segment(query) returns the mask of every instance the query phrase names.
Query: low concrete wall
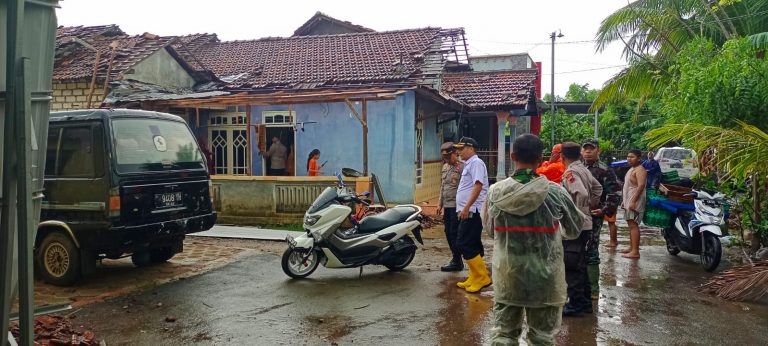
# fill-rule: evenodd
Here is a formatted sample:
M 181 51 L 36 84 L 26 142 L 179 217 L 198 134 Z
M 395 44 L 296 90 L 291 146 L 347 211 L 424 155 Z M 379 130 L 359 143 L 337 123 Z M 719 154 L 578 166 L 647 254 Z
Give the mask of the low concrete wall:
M 214 205 L 218 215 L 218 223 L 244 225 L 301 223 L 303 215 L 311 203 L 325 187 L 336 185 L 336 177 L 275 177 L 250 176 L 213 176 L 212 180 L 214 196 Z M 345 185 L 354 191 L 370 191 L 370 180 L 367 176 L 360 178 L 344 178 Z

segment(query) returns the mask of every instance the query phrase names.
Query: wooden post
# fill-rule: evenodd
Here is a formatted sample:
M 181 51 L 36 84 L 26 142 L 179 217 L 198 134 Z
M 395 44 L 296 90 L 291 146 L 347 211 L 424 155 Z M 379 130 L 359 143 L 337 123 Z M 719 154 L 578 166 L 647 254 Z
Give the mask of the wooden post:
M 363 126 L 363 161 L 364 175 L 367 176 L 369 175 L 368 162 L 368 137 L 367 114 L 367 100 L 363 98 L 362 103 L 362 120 Z
M 94 66 L 87 99 L 87 106 L 86 108 L 90 109 L 96 81 L 99 64 L 101 56 L 101 52 L 97 50 L 95 59 Z

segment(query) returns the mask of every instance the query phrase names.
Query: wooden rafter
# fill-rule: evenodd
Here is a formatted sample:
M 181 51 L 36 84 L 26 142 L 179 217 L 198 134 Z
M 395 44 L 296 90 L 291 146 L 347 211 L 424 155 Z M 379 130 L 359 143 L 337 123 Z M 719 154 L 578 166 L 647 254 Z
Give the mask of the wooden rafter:
M 292 104 L 326 102 L 344 102 L 349 99 L 350 100 L 366 99 L 369 100 L 389 100 L 393 99 L 403 91 L 377 88 L 366 89 L 341 91 L 337 90 L 313 91 L 308 93 L 280 92 L 265 94 L 253 94 L 245 92 L 229 95 L 217 96 L 201 99 L 164 100 L 156 101 L 156 105 L 166 105 L 176 107 L 181 107 L 192 108 L 211 105 L 240 105 L 245 104 L 258 105 Z

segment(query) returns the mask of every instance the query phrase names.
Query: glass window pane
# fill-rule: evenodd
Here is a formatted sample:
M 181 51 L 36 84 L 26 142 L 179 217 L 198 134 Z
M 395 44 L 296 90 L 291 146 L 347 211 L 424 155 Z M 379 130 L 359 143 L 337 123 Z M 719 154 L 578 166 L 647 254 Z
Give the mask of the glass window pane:
M 64 128 L 62 134 L 58 165 L 59 176 L 66 177 L 95 177 L 94 162 L 94 150 L 92 140 L 91 127 L 72 127 L 70 128 Z
M 48 133 L 48 138 L 46 158 L 45 175 L 48 176 L 54 176 L 56 173 L 56 160 L 58 152 L 59 137 L 61 130 L 60 128 L 51 128 Z
M 115 146 L 115 155 L 118 171 L 122 173 L 157 171 L 180 169 L 204 169 L 203 157 L 196 140 L 190 132 L 185 123 L 155 119 L 134 119 L 120 118 L 112 121 Z

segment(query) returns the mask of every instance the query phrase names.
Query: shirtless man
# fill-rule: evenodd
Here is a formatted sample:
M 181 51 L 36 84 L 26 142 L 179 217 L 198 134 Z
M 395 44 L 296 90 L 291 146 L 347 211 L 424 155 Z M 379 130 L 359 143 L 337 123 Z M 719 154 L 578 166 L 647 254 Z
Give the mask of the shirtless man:
M 647 171 L 642 167 L 640 159 L 642 153 L 638 150 L 630 150 L 627 156 L 627 160 L 631 168 L 626 175 L 623 190 L 623 201 L 621 206 L 624 210 L 624 216 L 630 229 L 630 248 L 621 251 L 623 257 L 637 259 L 640 257 L 639 248 L 640 235 L 639 228 L 644 212 L 646 197 L 646 189 Z

